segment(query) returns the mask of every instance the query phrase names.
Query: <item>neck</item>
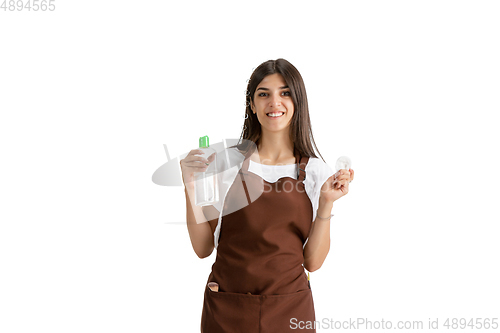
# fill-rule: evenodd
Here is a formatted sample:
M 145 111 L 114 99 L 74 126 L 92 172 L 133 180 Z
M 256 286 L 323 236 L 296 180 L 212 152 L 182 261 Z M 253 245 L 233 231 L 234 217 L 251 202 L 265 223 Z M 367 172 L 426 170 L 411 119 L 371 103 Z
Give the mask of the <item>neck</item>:
M 263 131 L 259 140 L 258 147 L 257 147 L 260 160 L 267 160 L 270 164 L 274 164 L 284 160 L 289 159 L 294 156 L 294 143 L 290 139 L 287 131 L 271 132 Z

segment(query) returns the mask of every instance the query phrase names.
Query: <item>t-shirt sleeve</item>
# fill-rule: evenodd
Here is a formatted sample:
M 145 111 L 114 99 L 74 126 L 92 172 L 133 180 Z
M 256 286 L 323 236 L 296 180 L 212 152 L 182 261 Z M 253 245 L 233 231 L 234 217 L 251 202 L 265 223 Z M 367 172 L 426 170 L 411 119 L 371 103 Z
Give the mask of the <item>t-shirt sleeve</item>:
M 318 159 L 317 161 L 317 165 L 315 177 L 315 187 L 313 193 L 313 222 L 316 218 L 316 214 L 319 207 L 319 200 L 321 193 L 321 189 L 324 184 L 335 172 L 329 165 L 322 160 Z
M 322 160 L 317 158 L 309 160 L 308 166 L 306 166 L 306 169 L 309 169 L 309 173 L 306 173 L 306 182 L 308 182 L 307 188 L 309 188 L 308 194 L 311 200 L 313 211 L 313 217 L 312 221 L 314 222 L 316 218 L 317 212 L 318 207 L 319 209 L 319 199 L 321 192 L 321 188 L 328 178 L 332 176 L 335 172 L 331 167 Z M 303 246 L 307 244 L 309 238 L 307 238 Z M 309 163 L 311 163 L 310 168 Z M 310 177 L 308 181 L 308 177 Z
M 321 188 L 328 178 L 330 178 L 335 172 L 330 166 L 318 158 L 311 158 L 307 164 L 306 169 L 306 190 L 307 194 L 311 200 L 311 203 L 313 211 L 313 217 L 312 221 L 316 220 L 316 214 L 318 210 L 319 204 L 319 198 L 321 194 Z M 309 236 L 304 243 L 304 248 L 309 240 Z
M 319 175 L 318 180 L 319 178 L 318 187 L 318 192 L 320 192 L 323 185 L 327 180 L 329 178 L 333 175 L 334 175 L 335 171 L 327 164 L 322 161 L 322 167 L 320 168 Z

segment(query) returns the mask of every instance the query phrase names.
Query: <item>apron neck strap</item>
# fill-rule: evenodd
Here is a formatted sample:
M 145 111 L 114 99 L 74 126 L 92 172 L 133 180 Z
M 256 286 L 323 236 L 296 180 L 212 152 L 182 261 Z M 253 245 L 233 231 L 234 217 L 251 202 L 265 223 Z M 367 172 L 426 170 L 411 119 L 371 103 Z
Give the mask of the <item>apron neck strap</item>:
M 248 150 L 244 156 L 244 160 L 242 166 L 239 171 L 240 175 L 241 173 L 245 174 L 248 172 L 250 157 L 256 149 L 255 145 Z
M 309 157 L 301 155 L 297 148 L 294 148 L 297 166 L 297 179 L 299 182 L 303 182 L 305 180 L 306 176 L 305 168 L 308 161 Z

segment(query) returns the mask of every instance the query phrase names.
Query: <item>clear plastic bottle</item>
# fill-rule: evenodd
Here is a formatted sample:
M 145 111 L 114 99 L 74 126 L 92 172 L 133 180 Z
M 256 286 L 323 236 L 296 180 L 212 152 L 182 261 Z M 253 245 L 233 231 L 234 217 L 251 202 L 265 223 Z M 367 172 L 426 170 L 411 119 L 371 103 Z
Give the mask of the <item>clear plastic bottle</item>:
M 194 184 L 195 194 L 195 206 L 203 206 L 212 205 L 219 201 L 219 194 L 217 176 L 217 168 L 216 151 L 212 148 L 209 147 L 209 140 L 208 136 L 199 137 L 199 149 L 203 151 L 203 154 L 196 155 L 206 159 L 215 152 L 215 158 L 204 172 L 196 172 L 194 175 L 195 180 Z

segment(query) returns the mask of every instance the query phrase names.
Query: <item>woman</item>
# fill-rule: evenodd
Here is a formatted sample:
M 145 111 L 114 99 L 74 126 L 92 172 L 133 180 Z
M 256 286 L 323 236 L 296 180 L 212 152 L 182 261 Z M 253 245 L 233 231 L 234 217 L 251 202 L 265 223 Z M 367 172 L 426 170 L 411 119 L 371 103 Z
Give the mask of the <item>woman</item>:
M 200 258 L 208 257 L 216 247 L 217 256 L 206 284 L 201 322 L 201 332 L 285 332 L 297 330 L 314 332 L 315 315 L 311 288 L 304 268 L 311 272 L 320 268 L 326 258 L 330 245 L 330 221 L 333 202 L 348 193 L 349 185 L 355 175 L 353 169 L 335 172 L 323 161 L 316 157 L 311 143 L 312 135 L 306 93 L 302 77 L 295 67 L 284 59 L 266 61 L 256 68 L 248 82 L 246 116 L 242 137 L 245 142 L 229 148 L 224 152 L 229 160 L 218 159 L 217 170 L 228 170 L 218 175 L 221 186 L 218 205 L 199 207 L 193 205 L 194 190 L 193 173 L 206 170 L 213 157 L 206 159 L 195 155 L 201 152 L 193 149 L 181 162 L 181 166 L 186 196 L 188 229 L 193 248 Z M 241 168 L 227 167 L 234 162 Z

